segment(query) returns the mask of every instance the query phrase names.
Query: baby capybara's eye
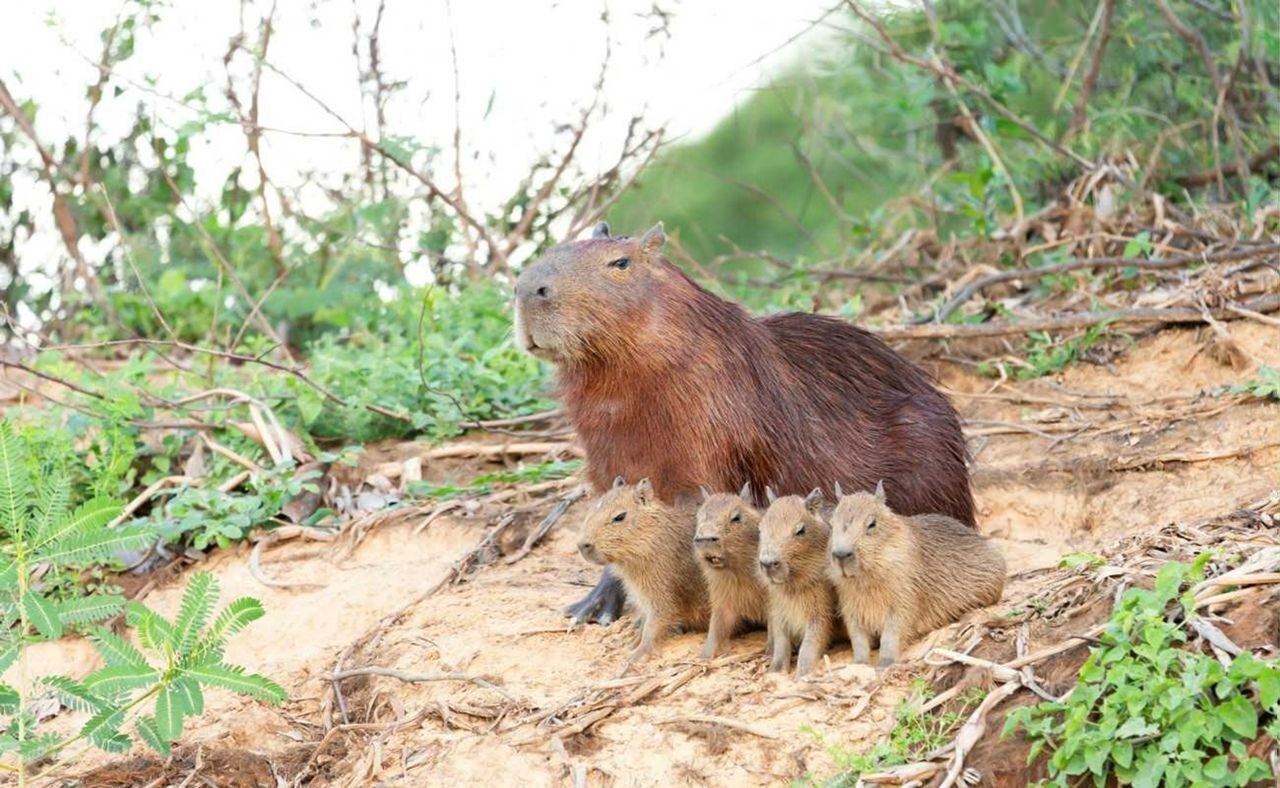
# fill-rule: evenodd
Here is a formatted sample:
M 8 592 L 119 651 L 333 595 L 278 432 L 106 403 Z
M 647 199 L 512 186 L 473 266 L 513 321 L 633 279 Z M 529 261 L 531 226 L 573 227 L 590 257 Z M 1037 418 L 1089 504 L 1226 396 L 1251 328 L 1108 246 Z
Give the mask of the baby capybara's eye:
M 735 513 L 730 519 L 730 523 L 738 524 L 742 522 L 742 518 L 741 513 Z
M 615 268 L 620 270 L 624 270 L 628 268 L 630 264 L 629 258 L 623 257 L 614 260 L 608 263 L 609 267 Z
M 624 521 L 626 517 L 626 512 L 621 512 L 612 517 L 612 522 L 616 523 L 620 523 Z

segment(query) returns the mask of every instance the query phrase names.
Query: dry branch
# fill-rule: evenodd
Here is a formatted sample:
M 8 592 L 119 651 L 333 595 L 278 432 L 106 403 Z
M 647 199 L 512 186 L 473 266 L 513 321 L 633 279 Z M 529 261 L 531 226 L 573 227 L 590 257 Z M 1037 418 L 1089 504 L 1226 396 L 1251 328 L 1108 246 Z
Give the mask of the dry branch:
M 1131 308 L 1069 314 L 1055 317 L 1041 317 L 1015 321 L 997 321 L 974 324 L 933 324 L 884 327 L 873 329 L 876 334 L 888 340 L 911 339 L 941 339 L 1003 336 L 1038 331 L 1060 331 L 1086 328 L 1104 323 L 1111 325 L 1163 325 L 1204 322 L 1204 312 L 1196 308 Z M 1280 294 L 1263 297 L 1238 305 L 1250 311 L 1264 313 L 1280 310 Z M 1244 317 L 1223 307 L 1209 312 L 1216 319 L 1226 321 Z
M 366 667 L 347 669 L 326 674 L 323 678 L 330 681 L 337 682 L 349 678 L 363 676 L 383 676 L 409 683 L 454 682 L 464 682 L 492 690 L 513 702 L 520 702 L 500 687 L 481 676 L 459 673 L 428 674 L 407 672 L 392 668 L 377 666 L 366 666 Z
M 1161 270 L 1193 265 L 1236 261 L 1271 255 L 1280 255 L 1280 244 L 1271 244 L 1264 246 L 1253 246 L 1221 252 L 1199 255 L 1183 255 L 1174 257 L 1153 259 L 1122 257 L 1081 258 L 1038 268 L 1002 271 L 976 279 L 965 286 L 940 308 L 932 320 L 939 323 L 945 321 L 959 306 L 984 289 L 995 284 L 1013 280 L 1037 278 L 1090 268 L 1136 268 L 1144 270 Z M 928 322 L 927 317 L 919 322 Z

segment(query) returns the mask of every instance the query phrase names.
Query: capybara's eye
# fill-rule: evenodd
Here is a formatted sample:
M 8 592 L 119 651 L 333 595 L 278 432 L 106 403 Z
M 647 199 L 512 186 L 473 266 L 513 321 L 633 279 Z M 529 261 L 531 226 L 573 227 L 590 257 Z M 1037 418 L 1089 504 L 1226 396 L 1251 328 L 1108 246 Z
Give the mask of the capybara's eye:
M 742 522 L 742 517 L 740 512 L 733 515 L 730 519 L 730 523 L 738 524 Z
M 615 268 L 620 270 L 624 270 L 628 268 L 630 264 L 629 258 L 623 257 L 614 260 L 608 263 L 609 267 Z
M 873 516 L 868 522 L 866 526 L 866 530 L 870 530 L 876 527 L 876 520 Z
M 802 536 L 805 534 L 806 528 L 805 524 L 800 524 L 793 533 L 797 536 Z
M 620 512 L 612 518 L 612 522 L 617 523 L 623 522 L 626 517 L 626 512 Z

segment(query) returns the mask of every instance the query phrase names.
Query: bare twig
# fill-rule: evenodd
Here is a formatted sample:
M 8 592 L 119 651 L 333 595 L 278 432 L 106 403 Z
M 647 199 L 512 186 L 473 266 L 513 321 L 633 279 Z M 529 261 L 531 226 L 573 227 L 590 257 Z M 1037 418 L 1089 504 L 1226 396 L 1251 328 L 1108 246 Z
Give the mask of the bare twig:
M 1093 268 L 1136 268 L 1144 270 L 1162 270 L 1200 264 L 1236 261 L 1269 255 L 1280 255 L 1280 243 L 1264 246 L 1256 246 L 1208 254 L 1149 259 L 1125 257 L 1080 258 L 1053 265 L 1036 268 L 1002 271 L 976 279 L 965 286 L 938 310 L 932 319 L 940 323 L 946 320 L 958 307 L 982 290 L 992 285 L 1017 279 L 1040 278 L 1077 270 Z
M 563 516 L 570 506 L 586 494 L 587 488 L 583 485 L 561 497 L 554 508 L 546 516 L 536 529 L 529 534 L 520 548 L 514 553 L 505 559 L 505 563 L 512 564 L 526 557 Z
M 714 725 L 744 732 L 764 739 L 777 740 L 779 736 L 760 727 L 729 718 L 711 715 L 697 714 L 687 714 L 657 721 L 659 725 L 696 723 Z
M 1100 31 L 1090 64 L 1084 75 L 1081 88 L 1070 124 L 1063 139 L 1069 139 L 1084 126 L 1087 119 L 1088 102 L 1094 90 L 1111 34 L 1112 22 L 1115 6 L 1115 0 L 1101 0 L 1101 14 Z
M 325 675 L 324 678 L 331 681 L 337 681 L 360 676 L 383 676 L 410 683 L 451 682 L 466 682 L 494 691 L 511 701 L 518 702 L 516 698 L 498 686 L 481 676 L 459 673 L 428 674 L 407 672 L 392 668 L 377 666 L 368 666 L 337 671 Z

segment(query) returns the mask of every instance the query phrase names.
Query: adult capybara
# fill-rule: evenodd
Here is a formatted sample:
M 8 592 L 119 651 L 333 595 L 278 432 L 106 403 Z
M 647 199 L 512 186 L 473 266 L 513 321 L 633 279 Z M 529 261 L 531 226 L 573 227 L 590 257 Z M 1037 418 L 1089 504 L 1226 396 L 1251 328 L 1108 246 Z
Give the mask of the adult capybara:
M 953 407 L 921 371 L 872 334 L 834 317 L 795 313 L 757 318 L 704 289 L 662 255 L 665 235 L 660 223 L 639 238 L 611 237 L 603 222 L 589 239 L 558 245 L 524 270 L 515 284 L 515 333 L 522 348 L 556 364 L 558 394 L 586 452 L 586 476 L 598 492 L 608 489 L 614 477 L 650 478 L 658 496 L 669 503 L 684 495 L 697 496 L 700 484 L 716 492 L 732 492 L 748 482 L 758 497 L 769 485 L 780 494 L 804 494 L 816 487 L 828 490 L 839 480 L 845 490 L 870 489 L 884 478 L 889 504 L 903 515 L 940 511 L 973 526 L 974 518 L 962 432 Z M 578 619 L 609 623 L 620 613 L 624 594 L 608 568 L 595 590 L 568 611 Z

